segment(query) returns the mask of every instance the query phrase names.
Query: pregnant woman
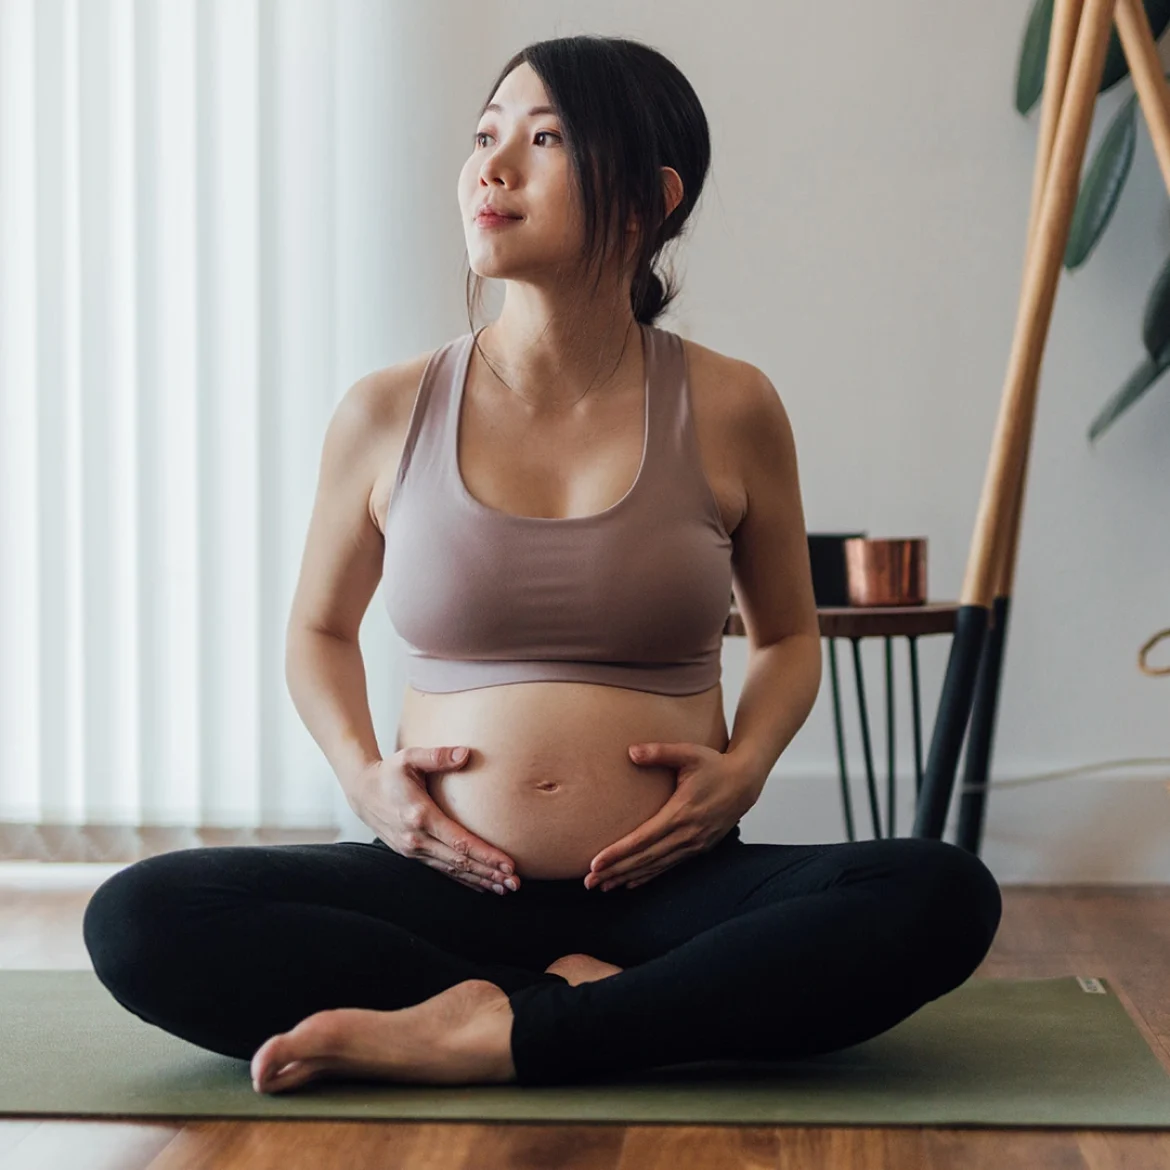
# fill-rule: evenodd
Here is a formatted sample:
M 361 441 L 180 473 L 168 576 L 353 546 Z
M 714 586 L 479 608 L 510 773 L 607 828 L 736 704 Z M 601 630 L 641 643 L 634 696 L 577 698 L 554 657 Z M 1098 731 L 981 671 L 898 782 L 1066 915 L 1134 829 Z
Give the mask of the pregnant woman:
M 98 978 L 129 1012 L 196 1045 L 249 1061 L 255 1090 L 280 1093 L 328 1076 L 433 1083 L 563 1084 L 692 1061 L 790 1059 L 859 1044 L 966 981 L 987 954 L 1001 917 L 1000 888 L 979 858 L 943 841 L 912 838 L 802 845 L 742 842 L 738 825 L 816 700 L 822 662 L 792 432 L 776 389 L 758 369 L 654 324 L 672 297 L 651 267 L 694 210 L 710 160 L 707 122 L 691 85 L 662 54 L 631 40 L 579 36 L 534 43 L 505 65 L 481 113 L 457 191 L 471 269 L 505 283 L 504 307 L 490 325 L 359 380 L 341 400 L 324 439 L 319 486 L 288 630 L 287 675 L 293 700 L 373 841 L 194 848 L 146 858 L 119 871 L 93 893 L 83 930 Z M 409 648 L 409 675 L 394 754 L 379 751 L 367 702 L 358 628 L 380 581 L 391 620 Z M 720 653 L 733 582 L 751 651 L 731 736 L 724 719 Z

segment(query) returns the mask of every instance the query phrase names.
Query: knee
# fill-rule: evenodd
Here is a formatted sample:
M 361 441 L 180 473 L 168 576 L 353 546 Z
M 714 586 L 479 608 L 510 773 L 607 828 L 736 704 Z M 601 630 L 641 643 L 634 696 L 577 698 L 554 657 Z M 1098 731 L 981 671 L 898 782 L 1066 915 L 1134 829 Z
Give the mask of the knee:
M 116 872 L 95 890 L 84 911 L 82 929 L 84 942 L 99 980 L 116 994 L 121 991 L 128 995 L 136 977 L 148 979 L 153 964 L 165 942 L 167 923 L 173 923 L 175 914 L 174 883 L 169 876 L 173 868 L 166 863 L 167 855 L 159 855 L 136 862 Z
M 927 944 L 937 950 L 949 949 L 957 965 L 968 973 L 976 968 L 990 950 L 1002 917 L 1002 894 L 994 875 L 979 857 L 956 845 L 935 839 L 911 838 L 902 840 L 908 854 L 906 876 L 918 896 L 915 900 Z

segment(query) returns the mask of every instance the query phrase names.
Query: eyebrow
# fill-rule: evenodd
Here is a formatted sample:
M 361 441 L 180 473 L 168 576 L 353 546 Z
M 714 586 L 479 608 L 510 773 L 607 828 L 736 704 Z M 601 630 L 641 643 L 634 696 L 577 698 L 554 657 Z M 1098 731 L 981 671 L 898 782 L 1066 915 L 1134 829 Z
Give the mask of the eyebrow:
M 556 114 L 557 112 L 553 107 L 545 105 L 530 108 L 527 112 L 527 117 L 533 117 L 543 114 Z M 503 107 L 496 103 L 490 103 L 484 109 L 484 113 L 491 112 L 503 113 Z

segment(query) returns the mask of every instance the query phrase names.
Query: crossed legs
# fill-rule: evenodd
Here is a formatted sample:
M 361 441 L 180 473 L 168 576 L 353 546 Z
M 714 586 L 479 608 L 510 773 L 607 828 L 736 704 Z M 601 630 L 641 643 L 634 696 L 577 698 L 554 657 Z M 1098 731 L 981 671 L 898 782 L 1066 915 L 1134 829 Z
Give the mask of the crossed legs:
M 197 1044 L 249 1060 L 271 1090 L 296 1086 L 292 1069 L 282 1087 L 276 1074 L 296 1060 L 325 1061 L 299 1070 L 327 1073 L 327 1062 L 351 1059 L 350 1074 L 441 1083 L 514 1080 L 522 1084 L 563 1083 L 668 1064 L 713 1059 L 787 1059 L 855 1044 L 878 1034 L 964 981 L 982 961 L 998 927 L 1001 905 L 996 881 L 978 858 L 943 842 L 907 838 L 821 845 L 748 844 L 730 839 L 632 891 L 588 892 L 577 882 L 527 882 L 511 899 L 480 896 L 426 867 L 372 844 L 194 849 L 149 858 L 116 874 L 96 892 L 86 912 L 85 935 L 98 976 L 120 1003 L 141 1018 Z M 574 980 L 564 960 L 581 953 L 616 969 L 602 978 Z

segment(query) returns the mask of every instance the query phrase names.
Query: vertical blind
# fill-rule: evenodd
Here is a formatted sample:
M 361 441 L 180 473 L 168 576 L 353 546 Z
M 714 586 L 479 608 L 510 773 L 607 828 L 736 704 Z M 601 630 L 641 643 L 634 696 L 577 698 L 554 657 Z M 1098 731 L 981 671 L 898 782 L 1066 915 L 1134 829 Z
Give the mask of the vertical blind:
M 117 860 L 159 847 L 211 839 L 330 839 L 347 807 L 327 763 L 296 716 L 284 680 L 284 637 L 328 418 L 345 381 L 337 369 L 338 258 L 352 247 L 353 226 L 339 248 L 337 114 L 356 107 L 354 70 L 338 68 L 338 34 L 360 43 L 359 21 L 375 7 L 316 0 L 0 0 L 0 843 L 0 857 Z

